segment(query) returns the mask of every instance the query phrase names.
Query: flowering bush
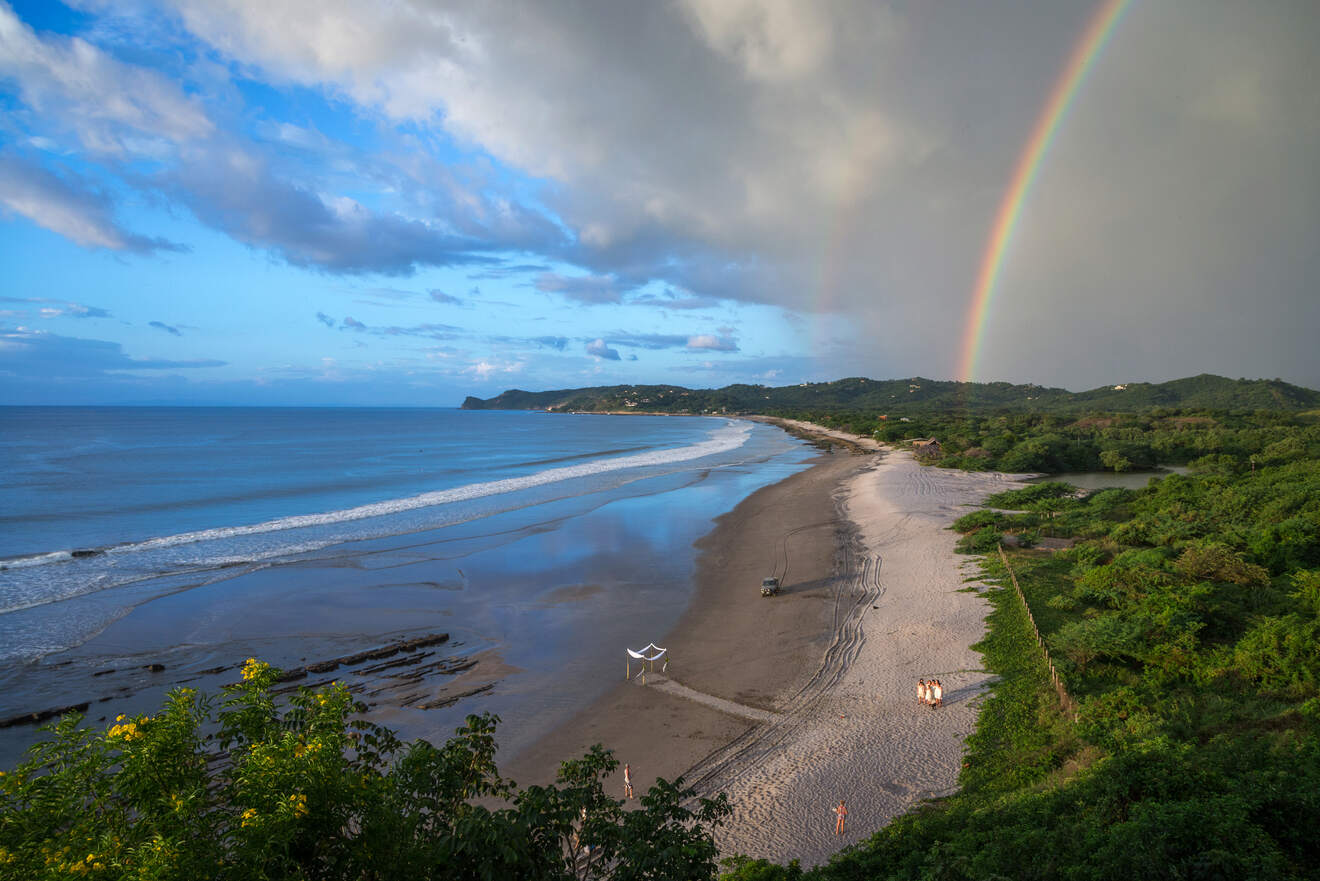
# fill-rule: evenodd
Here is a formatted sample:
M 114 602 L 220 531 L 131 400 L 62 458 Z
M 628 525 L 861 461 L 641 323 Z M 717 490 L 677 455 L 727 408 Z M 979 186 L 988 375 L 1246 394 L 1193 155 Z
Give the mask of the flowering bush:
M 171 693 L 156 716 L 118 717 L 108 731 L 81 727 L 77 714 L 59 720 L 18 769 L 0 775 L 0 879 L 235 879 L 522 878 L 711 878 L 716 854 L 709 831 L 730 812 L 723 797 L 689 806 L 693 792 L 662 780 L 642 799 L 642 810 L 624 812 L 621 803 L 605 796 L 601 780 L 618 765 L 600 746 L 560 769 L 557 785 L 519 790 L 499 776 L 494 760 L 496 716 L 471 716 L 446 744 L 402 743 L 391 731 L 362 719 L 364 707 L 338 682 L 318 691 L 305 689 L 281 704 L 269 692 L 280 671 L 252 658 L 219 703 L 184 687 Z

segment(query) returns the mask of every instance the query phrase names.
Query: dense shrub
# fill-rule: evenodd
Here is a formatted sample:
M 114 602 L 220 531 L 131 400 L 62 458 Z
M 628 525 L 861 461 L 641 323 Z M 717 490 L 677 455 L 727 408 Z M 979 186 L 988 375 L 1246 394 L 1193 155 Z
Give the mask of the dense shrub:
M 983 527 L 994 527 L 998 522 L 1001 515 L 989 510 L 979 510 L 956 519 L 953 525 L 954 530 L 961 533 L 967 533 Z
M 991 552 L 1001 544 L 1002 534 L 989 525 L 976 530 L 960 538 L 956 545 L 956 550 L 961 553 L 980 554 Z
M 698 800 L 678 782 L 658 781 L 632 812 L 604 794 L 601 781 L 618 763 L 598 746 L 581 759 L 562 764 L 556 785 L 515 790 L 495 769 L 494 716 L 471 716 L 446 744 L 402 743 L 387 729 L 368 723 L 344 685 L 302 691 L 280 706 L 270 692 L 279 671 L 250 659 L 239 684 L 229 687 L 220 709 L 190 689 L 177 689 L 156 716 L 120 717 L 108 731 L 79 727 L 79 717 L 64 717 L 21 766 L 0 778 L 0 879 L 89 877 L 111 879 L 486 879 L 513 878 L 710 879 L 717 855 L 710 832 L 730 811 L 724 798 Z
M 1010 509 L 1023 509 L 1041 502 L 1055 500 L 1072 495 L 1076 489 L 1067 483 L 1053 481 L 1044 483 L 1032 484 L 1020 489 L 1004 491 L 990 496 L 985 500 L 986 507 Z

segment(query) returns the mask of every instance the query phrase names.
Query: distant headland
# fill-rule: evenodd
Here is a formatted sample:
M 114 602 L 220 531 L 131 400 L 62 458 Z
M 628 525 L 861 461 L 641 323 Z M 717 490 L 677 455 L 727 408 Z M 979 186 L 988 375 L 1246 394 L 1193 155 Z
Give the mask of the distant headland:
M 616 385 L 532 392 L 514 389 L 488 399 L 468 396 L 461 405 L 464 410 L 533 410 L 606 413 L 637 412 L 699 414 L 736 414 L 810 410 L 868 410 L 899 414 L 941 411 L 1014 412 L 1140 412 L 1157 408 L 1230 410 L 1304 410 L 1320 407 L 1320 392 L 1276 379 L 1230 379 L 1209 373 L 1161 383 L 1128 382 L 1077 392 L 1031 384 L 954 382 L 920 378 L 877 380 L 859 377 L 778 387 L 738 384 L 716 389 L 692 389 L 671 385 Z

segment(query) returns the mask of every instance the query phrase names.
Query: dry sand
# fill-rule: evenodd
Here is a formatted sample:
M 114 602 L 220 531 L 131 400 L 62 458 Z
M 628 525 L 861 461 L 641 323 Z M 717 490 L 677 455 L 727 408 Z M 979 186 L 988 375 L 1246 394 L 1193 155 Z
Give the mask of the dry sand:
M 673 656 L 667 674 L 621 684 L 567 724 L 550 733 L 506 768 L 521 783 L 548 781 L 557 762 L 601 741 L 631 765 L 640 791 L 658 776 L 684 775 L 704 794 L 726 792 L 735 812 L 716 837 L 723 852 L 814 865 L 870 833 L 923 798 L 950 793 L 956 786 L 965 736 L 974 728 L 976 707 L 989 678 L 970 646 L 983 636 L 988 604 L 974 593 L 960 591 L 977 568 L 953 550 L 956 536 L 944 528 L 987 494 L 1018 485 L 1002 474 L 975 474 L 923 467 L 901 450 L 880 454 L 823 456 L 812 468 L 749 497 L 702 540 L 694 602 L 666 643 Z M 945 706 L 937 711 L 916 703 L 916 681 L 937 676 L 945 686 Z M 816 433 L 864 450 L 875 442 L 803 423 L 784 425 L 795 433 Z M 772 600 L 760 598 L 756 589 L 763 574 L 782 574 L 787 564 L 786 591 Z M 847 834 L 835 837 L 833 807 L 846 798 L 850 814 Z

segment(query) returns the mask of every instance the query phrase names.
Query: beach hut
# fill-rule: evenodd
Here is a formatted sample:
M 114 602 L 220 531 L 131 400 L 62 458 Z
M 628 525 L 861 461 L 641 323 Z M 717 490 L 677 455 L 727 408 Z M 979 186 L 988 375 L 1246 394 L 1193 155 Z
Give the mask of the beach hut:
M 937 439 L 933 437 L 926 440 L 917 440 L 913 442 L 914 455 L 918 458 L 925 459 L 938 459 L 941 454 L 941 447 Z

